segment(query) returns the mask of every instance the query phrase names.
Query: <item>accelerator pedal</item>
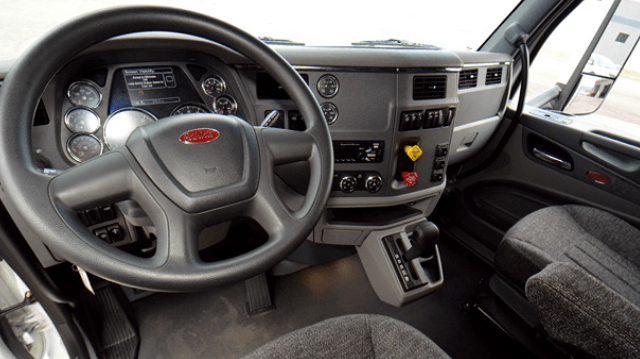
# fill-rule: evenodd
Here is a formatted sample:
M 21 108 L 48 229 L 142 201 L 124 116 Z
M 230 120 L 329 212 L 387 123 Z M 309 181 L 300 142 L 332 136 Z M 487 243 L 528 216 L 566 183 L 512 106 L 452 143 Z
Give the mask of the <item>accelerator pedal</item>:
M 87 292 L 82 298 L 79 308 L 82 312 L 83 326 L 92 340 L 99 358 L 112 359 L 133 359 L 137 358 L 140 340 L 131 315 L 124 306 L 126 299 L 123 294 L 119 296 L 111 285 L 103 285 L 95 289 L 95 296 Z

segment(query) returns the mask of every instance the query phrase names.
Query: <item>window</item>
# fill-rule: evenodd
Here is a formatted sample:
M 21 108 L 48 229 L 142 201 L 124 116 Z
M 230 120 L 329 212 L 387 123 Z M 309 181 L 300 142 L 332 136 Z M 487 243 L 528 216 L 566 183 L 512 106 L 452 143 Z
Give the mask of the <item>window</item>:
M 589 115 L 583 116 L 585 120 L 596 122 L 612 131 L 622 132 L 629 136 L 636 137 L 640 137 L 640 95 L 640 51 L 635 50 L 632 54 L 620 75 L 609 89 L 609 93 L 599 109 L 594 113 Z
M 475 0 L 457 0 L 439 1 L 407 0 L 393 3 L 334 0 L 326 0 L 319 2 L 292 0 L 259 1 L 253 0 L 214 1 L 204 0 L 69 0 L 65 1 L 35 0 L 15 1 L 3 0 L 0 13 L 0 31 L 4 36 L 0 36 L 0 60 L 16 58 L 38 37 L 50 29 L 83 13 L 113 6 L 137 4 L 173 6 L 208 14 L 241 28 L 256 36 L 287 39 L 311 45 L 330 46 L 348 46 L 355 41 L 397 39 L 455 49 L 477 49 L 513 9 L 519 4 L 520 0 L 493 0 L 489 3 Z
M 588 59 L 582 71 L 582 77 L 573 95 L 564 111 L 573 114 L 582 114 L 573 117 L 574 121 L 581 121 L 598 128 L 623 134 L 627 136 L 640 137 L 640 58 L 640 51 L 634 51 L 627 61 L 628 55 L 635 47 L 640 37 L 640 3 L 636 1 L 623 0 L 620 4 L 593 52 Z M 553 108 L 554 101 L 543 105 L 545 94 L 555 87 L 562 90 L 569 80 L 596 34 L 599 27 L 613 4 L 613 1 L 586 0 L 553 32 L 533 62 L 530 73 L 530 83 L 527 95 L 527 101 L 543 108 Z
M 543 45 L 531 66 L 529 84 L 527 95 L 527 101 L 553 88 L 558 84 L 566 84 L 580 61 L 613 3 L 613 0 L 585 0 L 559 25 Z M 589 62 L 593 65 L 598 60 L 591 58 Z
M 621 32 L 620 32 L 617 37 L 615 41 L 621 43 L 625 44 L 628 38 L 629 38 L 629 34 L 628 34 Z

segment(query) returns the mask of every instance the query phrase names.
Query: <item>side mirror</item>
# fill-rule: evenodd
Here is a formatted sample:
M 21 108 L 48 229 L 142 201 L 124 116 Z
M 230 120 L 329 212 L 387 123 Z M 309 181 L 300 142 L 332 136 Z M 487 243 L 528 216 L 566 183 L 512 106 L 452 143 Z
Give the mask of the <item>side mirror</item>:
M 572 114 L 588 114 L 597 111 L 604 101 L 615 81 L 615 79 L 602 77 L 583 73 L 577 87 L 564 112 Z
M 595 112 L 603 103 L 632 53 L 640 37 L 640 27 L 634 25 L 640 21 L 640 3 L 628 0 L 622 0 L 609 13 L 583 57 L 556 104 L 555 108 L 569 114 L 587 114 Z

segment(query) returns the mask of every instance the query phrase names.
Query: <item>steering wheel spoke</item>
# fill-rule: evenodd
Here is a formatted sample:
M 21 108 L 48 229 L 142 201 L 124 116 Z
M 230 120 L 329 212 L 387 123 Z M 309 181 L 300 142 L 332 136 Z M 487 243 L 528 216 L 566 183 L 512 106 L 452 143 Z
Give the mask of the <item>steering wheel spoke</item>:
M 84 210 L 114 203 L 132 198 L 135 174 L 127 159 L 122 153 L 114 151 L 90 161 L 71 168 L 51 180 L 49 187 L 49 193 L 54 202 L 70 210 L 77 211 Z
M 275 193 L 269 189 L 265 191 L 259 191 L 257 196 L 252 201 L 249 216 L 253 219 L 266 231 L 270 238 L 275 239 L 282 235 L 285 231 L 290 230 L 296 225 L 295 213 L 288 208 Z
M 274 128 L 258 127 L 256 129 L 260 143 L 262 153 L 266 155 L 266 160 L 270 160 L 273 165 L 280 165 L 289 163 L 309 160 L 313 154 L 316 143 L 314 139 L 309 133 L 291 130 Z

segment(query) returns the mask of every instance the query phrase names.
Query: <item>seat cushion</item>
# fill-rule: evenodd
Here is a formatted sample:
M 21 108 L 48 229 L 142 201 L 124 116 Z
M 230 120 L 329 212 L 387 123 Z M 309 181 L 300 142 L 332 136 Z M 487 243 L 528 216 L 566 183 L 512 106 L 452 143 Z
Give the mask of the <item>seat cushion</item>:
M 596 358 L 619 359 L 640 358 L 640 309 L 625 298 L 612 290 L 603 283 L 571 263 L 558 262 L 550 264 L 526 282 L 526 296 L 536 310 L 543 326 L 549 335 L 556 340 L 578 348 Z
M 495 265 L 497 272 L 523 290 L 528 279 L 550 264 L 556 262 L 572 263 L 599 280 L 637 306 L 640 305 L 640 231 L 619 218 L 601 210 L 582 206 L 568 205 L 551 207 L 537 211 L 523 218 L 507 232 L 495 255 Z
M 427 359 L 436 358 L 449 358 L 441 349 L 422 333 L 408 325 L 394 319 L 382 316 L 361 314 L 345 316 L 330 319 L 285 335 L 265 345 L 246 357 L 244 359 L 256 359 L 277 358 L 281 359 L 318 358 L 386 358 L 390 359 L 421 358 Z

